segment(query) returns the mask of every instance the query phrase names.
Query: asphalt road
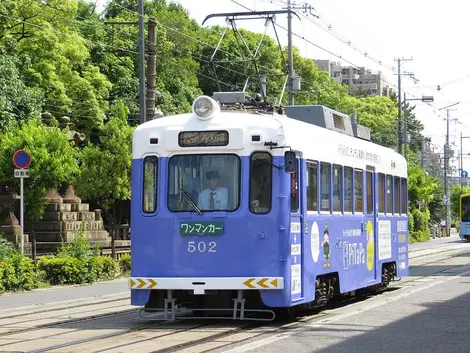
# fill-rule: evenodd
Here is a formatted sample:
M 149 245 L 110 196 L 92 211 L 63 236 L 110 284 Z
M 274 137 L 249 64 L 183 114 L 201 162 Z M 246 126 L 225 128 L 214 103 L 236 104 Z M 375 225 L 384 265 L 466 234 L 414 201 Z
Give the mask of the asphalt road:
M 39 306 L 48 305 L 56 303 L 75 302 L 97 298 L 110 297 L 117 296 L 122 297 L 129 296 L 130 292 L 128 288 L 128 283 L 127 279 L 119 279 L 117 280 L 97 283 L 89 285 L 73 286 L 57 286 L 52 288 L 35 290 L 28 292 L 8 294 L 0 295 L 0 312 L 17 308 L 22 308 L 32 306 Z M 449 249 L 459 249 L 469 244 L 464 242 L 459 239 L 455 229 L 448 238 L 437 238 L 425 243 L 412 244 L 409 246 L 410 258 L 417 257 Z

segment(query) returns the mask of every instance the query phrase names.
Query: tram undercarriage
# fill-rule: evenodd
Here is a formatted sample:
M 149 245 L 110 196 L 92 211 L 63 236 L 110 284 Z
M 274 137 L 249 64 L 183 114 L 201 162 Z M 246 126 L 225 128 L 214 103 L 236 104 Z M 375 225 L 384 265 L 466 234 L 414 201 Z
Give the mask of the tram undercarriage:
M 397 271 L 395 262 L 382 264 L 382 281 L 378 284 L 346 293 L 340 293 L 338 273 L 334 273 L 318 276 L 315 284 L 316 300 L 312 302 L 284 308 L 275 308 L 267 307 L 262 301 L 259 291 L 253 290 L 207 290 L 204 295 L 194 295 L 192 290 L 152 290 L 148 302 L 140 312 L 141 319 L 156 320 L 201 319 L 225 319 L 253 321 L 273 321 L 277 317 L 293 317 L 298 311 L 321 307 L 333 301 L 337 302 L 345 299 L 380 293 L 386 289 L 391 282 L 395 281 Z M 191 311 L 193 316 L 188 315 Z

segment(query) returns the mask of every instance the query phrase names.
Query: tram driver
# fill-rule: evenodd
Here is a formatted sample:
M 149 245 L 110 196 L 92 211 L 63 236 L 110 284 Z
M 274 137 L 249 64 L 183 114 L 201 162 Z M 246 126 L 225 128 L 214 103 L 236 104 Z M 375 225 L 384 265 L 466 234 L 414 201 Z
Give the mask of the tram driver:
M 213 170 L 206 173 L 206 179 L 208 184 L 208 188 L 200 192 L 198 199 L 198 207 L 202 210 L 224 210 L 227 208 L 228 192 L 228 188 L 218 186 L 218 181 L 220 178 L 219 172 L 217 170 Z

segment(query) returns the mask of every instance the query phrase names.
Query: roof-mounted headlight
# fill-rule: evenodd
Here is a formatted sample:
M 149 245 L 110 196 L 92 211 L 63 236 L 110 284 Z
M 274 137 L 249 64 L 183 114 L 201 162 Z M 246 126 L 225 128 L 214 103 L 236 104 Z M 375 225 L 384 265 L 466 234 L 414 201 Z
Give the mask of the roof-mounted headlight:
M 207 96 L 203 95 L 195 99 L 192 106 L 192 111 L 199 119 L 204 120 L 208 120 L 212 118 L 216 113 L 220 111 L 220 108 L 217 102 L 213 99 Z

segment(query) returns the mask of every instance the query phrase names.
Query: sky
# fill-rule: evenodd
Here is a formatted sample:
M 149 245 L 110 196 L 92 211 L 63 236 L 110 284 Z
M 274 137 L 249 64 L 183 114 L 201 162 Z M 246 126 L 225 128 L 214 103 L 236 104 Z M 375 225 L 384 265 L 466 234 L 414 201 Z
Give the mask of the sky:
M 436 152 L 443 153 L 445 139 L 447 110 L 438 110 L 459 101 L 459 104 L 450 108 L 450 144 L 456 158 L 460 151 L 460 133 L 469 138 L 463 140 L 463 168 L 470 171 L 470 65 L 470 50 L 464 36 L 470 32 L 470 22 L 468 18 L 470 3 L 464 0 L 433 1 L 415 0 L 397 0 L 390 2 L 371 0 L 342 1 L 338 0 L 308 0 L 316 17 L 298 10 L 300 20 L 295 17 L 292 22 L 293 34 L 293 45 L 297 47 L 303 56 L 315 59 L 325 59 L 339 62 L 344 66 L 353 66 L 365 67 L 375 72 L 381 71 L 387 82 L 398 88 L 397 58 L 413 59 L 402 63 L 402 72 L 413 73 L 417 83 L 408 75 L 402 75 L 402 92 L 406 92 L 407 98 L 419 98 L 423 96 L 434 96 L 434 102 L 428 104 L 414 100 L 416 117 L 424 124 L 424 135 L 431 138 Z M 200 25 L 208 14 L 217 13 L 247 11 L 242 5 L 252 10 L 279 10 L 286 7 L 286 0 L 168 0 L 181 4 Z M 263 20 L 237 22 L 239 27 L 262 33 L 264 29 Z M 225 25 L 224 18 L 215 18 L 206 22 L 205 26 Z M 287 28 L 287 15 L 277 15 L 276 23 Z M 281 44 L 287 46 L 287 32 L 278 28 Z M 292 0 L 293 5 L 300 6 L 306 2 Z M 275 36 L 271 26 L 267 35 Z M 98 0 L 103 7 L 107 0 Z M 457 167 L 457 158 L 450 162 Z

